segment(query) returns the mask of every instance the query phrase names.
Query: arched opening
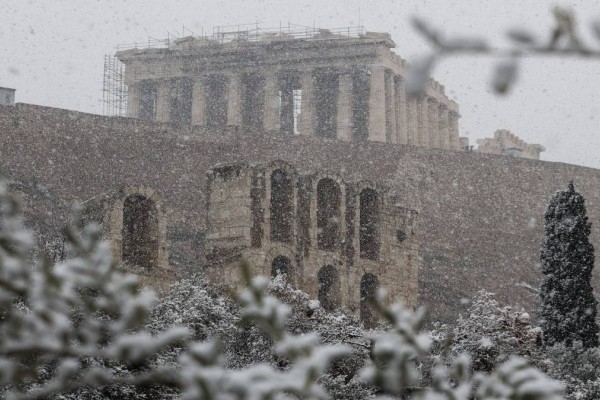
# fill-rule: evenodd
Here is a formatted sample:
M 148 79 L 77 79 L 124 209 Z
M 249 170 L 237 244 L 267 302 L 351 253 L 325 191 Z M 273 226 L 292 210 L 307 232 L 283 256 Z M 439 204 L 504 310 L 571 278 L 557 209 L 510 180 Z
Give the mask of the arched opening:
M 270 219 L 271 240 L 280 242 L 291 243 L 292 239 L 293 217 L 293 187 L 291 177 L 284 170 L 278 169 L 272 172 L 271 179 Z
M 320 269 L 317 276 L 318 280 L 318 300 L 323 308 L 328 311 L 333 311 L 339 307 L 340 299 L 340 280 L 338 271 L 331 265 L 326 265 Z
M 284 281 L 287 283 L 292 283 L 292 265 L 290 259 L 284 256 L 278 256 L 272 261 L 271 277 L 274 278 L 278 276 L 283 276 Z
M 378 287 L 379 289 L 379 282 L 377 277 L 371 273 L 363 274 L 360 285 L 360 317 L 363 324 L 366 329 L 371 329 L 376 326 L 378 319 L 378 315 L 373 304 L 376 298 Z
M 123 211 L 122 248 L 122 261 L 127 264 L 147 268 L 155 268 L 158 264 L 158 214 L 156 206 L 152 200 L 140 195 L 133 195 L 126 198 L 124 202 Z
M 359 239 L 360 245 L 360 257 L 372 260 L 378 260 L 380 249 L 380 205 L 379 194 L 373 189 L 367 188 L 360 191 L 360 233 Z
M 332 250 L 336 248 L 339 240 L 341 215 L 340 214 L 341 191 L 337 183 L 331 179 L 326 178 L 320 180 L 317 185 L 317 236 L 318 248 L 326 250 Z

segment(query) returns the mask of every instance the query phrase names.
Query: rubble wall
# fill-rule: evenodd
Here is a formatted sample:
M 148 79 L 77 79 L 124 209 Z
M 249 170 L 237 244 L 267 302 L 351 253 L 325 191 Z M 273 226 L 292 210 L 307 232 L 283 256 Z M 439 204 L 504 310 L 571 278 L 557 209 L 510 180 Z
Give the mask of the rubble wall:
M 300 172 L 332 172 L 347 181 L 368 181 L 388 187 L 400 205 L 417 210 L 419 214 L 420 252 L 419 302 L 429 307 L 433 317 L 451 320 L 464 306 L 461 299 L 470 299 L 481 287 L 496 293 L 501 301 L 535 311 L 536 294 L 526 286 L 537 286 L 540 279 L 538 256 L 543 230 L 543 213 L 547 202 L 554 191 L 566 188 L 570 179 L 585 198 L 592 227 L 592 243 L 600 249 L 600 170 L 566 164 L 466 152 L 428 149 L 374 142 L 355 143 L 304 136 L 284 136 L 250 135 L 235 129 L 206 132 L 187 127 L 167 124 L 144 124 L 132 119 L 99 116 L 63 110 L 20 104 L 15 107 L 0 107 L 0 174 L 30 178 L 45 184 L 67 207 L 121 187 L 143 187 L 152 189 L 161 200 L 166 217 L 166 237 L 170 267 L 183 274 L 202 268 L 203 244 L 206 230 L 207 172 L 214 164 L 241 162 L 255 163 L 282 160 L 291 164 Z M 596 287 L 600 284 L 599 273 L 596 269 L 594 276 Z M 27 202 L 28 207 L 35 207 L 35 202 Z M 44 215 L 33 211 L 28 215 Z

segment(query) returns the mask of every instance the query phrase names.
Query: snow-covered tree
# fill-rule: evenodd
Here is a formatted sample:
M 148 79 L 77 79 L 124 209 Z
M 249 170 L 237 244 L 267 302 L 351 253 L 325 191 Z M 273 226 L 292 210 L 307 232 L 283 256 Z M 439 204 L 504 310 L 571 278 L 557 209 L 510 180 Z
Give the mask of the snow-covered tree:
M 566 398 L 570 400 L 594 400 L 600 398 L 600 348 L 596 347 L 589 348 L 585 348 L 581 342 L 575 341 L 568 347 L 563 343 L 545 349 L 545 355 L 547 358 L 542 366 L 546 369 L 548 374 L 564 383 L 566 390 Z
M 529 314 L 525 312 L 514 311 L 511 307 L 501 306 L 491 293 L 481 289 L 465 314 L 459 316 L 454 332 L 454 340 L 452 348 L 454 354 L 467 354 L 471 357 L 473 369 L 477 371 L 491 371 L 499 364 L 505 361 L 512 356 L 519 356 L 531 360 L 537 352 L 539 343 L 541 339 L 541 331 L 539 327 L 532 325 Z
M 557 343 L 564 343 L 569 345 L 574 341 L 579 341 L 586 347 L 598 347 L 598 326 L 595 321 L 597 304 L 593 291 L 591 280 L 594 263 L 594 249 L 588 238 L 592 226 L 586 215 L 585 202 L 583 196 L 576 192 L 572 181 L 567 191 L 558 191 L 553 195 L 545 212 L 545 233 L 541 253 L 542 272 L 544 276 L 540 291 L 541 301 L 541 325 L 546 345 L 551 346 Z

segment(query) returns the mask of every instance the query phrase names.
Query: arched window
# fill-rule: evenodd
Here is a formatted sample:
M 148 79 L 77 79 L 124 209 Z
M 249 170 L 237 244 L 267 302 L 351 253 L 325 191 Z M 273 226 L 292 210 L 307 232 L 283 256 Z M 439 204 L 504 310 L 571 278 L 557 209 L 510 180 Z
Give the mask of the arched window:
M 123 211 L 122 248 L 122 259 L 124 263 L 146 268 L 152 268 L 158 266 L 158 215 L 156 205 L 152 200 L 140 195 L 133 195 L 126 198 L 124 202 Z
M 291 262 L 288 257 L 282 256 L 278 256 L 272 261 L 271 277 L 274 278 L 277 276 L 283 275 L 284 279 L 287 283 L 291 283 L 293 279 L 292 274 L 292 266 Z
M 379 287 L 379 282 L 377 277 L 372 274 L 368 273 L 363 275 L 360 285 L 360 317 L 363 324 L 366 329 L 371 329 L 375 327 L 378 320 L 378 316 L 373 304 L 374 300 L 376 299 L 377 291 Z
M 326 178 L 320 180 L 317 185 L 317 234 L 318 248 L 326 250 L 332 250 L 336 248 L 339 241 L 339 230 L 341 217 L 340 212 L 341 192 L 337 183 L 331 179 Z
M 317 278 L 318 278 L 318 299 L 321 305 L 325 310 L 330 311 L 334 310 L 339 307 L 340 299 L 340 281 L 338 271 L 331 265 L 326 265 L 319 270 Z
M 379 195 L 375 190 L 367 188 L 360 191 L 360 233 L 359 239 L 360 245 L 360 257 L 372 260 L 378 260 L 380 249 L 380 204 Z
M 270 214 L 271 240 L 280 242 L 291 243 L 292 239 L 293 207 L 293 187 L 291 178 L 284 170 L 278 169 L 271 174 L 271 187 Z

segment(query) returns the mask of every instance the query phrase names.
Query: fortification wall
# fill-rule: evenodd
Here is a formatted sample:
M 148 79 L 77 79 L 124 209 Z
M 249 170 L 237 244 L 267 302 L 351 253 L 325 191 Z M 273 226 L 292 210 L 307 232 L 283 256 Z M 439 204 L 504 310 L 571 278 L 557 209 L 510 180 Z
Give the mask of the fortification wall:
M 373 142 L 355 143 L 322 139 L 314 137 L 249 135 L 235 131 L 207 132 L 165 124 L 142 124 L 132 119 L 112 118 L 19 104 L 16 108 L 0 107 L 0 171 L 10 176 L 33 177 L 44 183 L 67 204 L 85 200 L 120 187 L 140 186 L 153 189 L 162 202 L 167 220 L 166 235 L 170 266 L 183 272 L 200 267 L 205 221 L 207 172 L 212 165 L 223 162 L 266 162 L 277 159 L 283 160 L 306 172 L 330 171 L 349 181 L 369 180 L 379 185 L 386 185 L 404 207 L 418 209 L 421 240 L 420 303 L 429 307 L 433 317 L 452 319 L 461 308 L 461 298 L 471 298 L 480 287 L 497 293 L 500 300 L 532 309 L 537 297 L 526 285 L 537 286 L 539 279 L 538 256 L 543 230 L 543 211 L 551 194 L 574 180 L 576 189 L 585 196 L 592 226 L 592 242 L 600 249 L 600 170 L 559 163 L 513 158 L 476 153 L 427 149 Z M 594 283 L 600 284 L 597 269 Z

